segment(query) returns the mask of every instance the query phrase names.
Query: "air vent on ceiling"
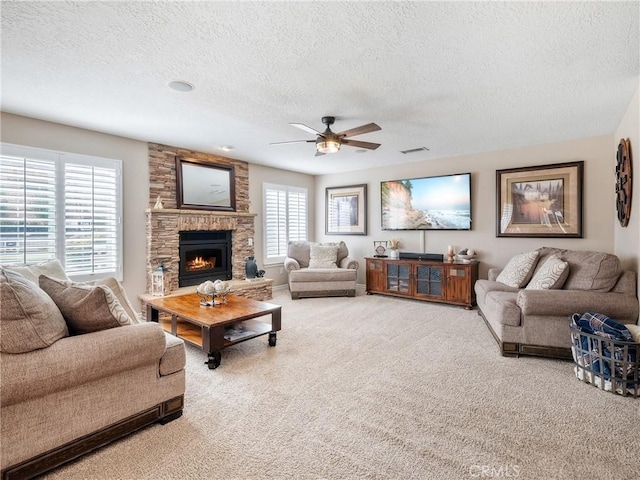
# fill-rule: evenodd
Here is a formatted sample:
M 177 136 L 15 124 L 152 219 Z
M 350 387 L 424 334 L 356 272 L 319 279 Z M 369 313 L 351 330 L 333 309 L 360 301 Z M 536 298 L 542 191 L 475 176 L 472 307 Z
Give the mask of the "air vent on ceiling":
M 401 153 L 405 154 L 416 153 L 414 152 L 425 151 L 429 151 L 429 148 L 422 146 L 424 147 L 422 147 L 411 149 L 401 151 Z

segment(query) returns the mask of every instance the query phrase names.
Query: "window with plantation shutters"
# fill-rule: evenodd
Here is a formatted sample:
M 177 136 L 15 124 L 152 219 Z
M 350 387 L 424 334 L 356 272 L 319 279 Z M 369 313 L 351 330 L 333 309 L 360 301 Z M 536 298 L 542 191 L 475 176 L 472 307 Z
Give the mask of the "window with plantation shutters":
M 61 260 L 68 275 L 78 281 L 93 279 L 106 276 L 122 277 L 122 237 L 121 218 L 122 204 L 121 161 L 2 144 L 2 154 L 0 160 L 0 264 L 30 264 L 57 258 Z
M 270 184 L 265 183 L 263 186 L 265 263 L 272 263 L 283 262 L 287 252 L 287 245 L 289 241 L 307 241 L 307 189 L 298 187 Z

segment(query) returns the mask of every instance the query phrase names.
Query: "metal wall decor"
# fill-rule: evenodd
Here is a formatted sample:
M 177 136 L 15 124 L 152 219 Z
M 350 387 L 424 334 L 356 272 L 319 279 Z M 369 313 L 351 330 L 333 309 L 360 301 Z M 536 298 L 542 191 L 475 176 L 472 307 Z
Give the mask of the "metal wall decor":
M 630 142 L 629 139 L 621 139 L 618 146 L 617 153 L 617 160 L 615 173 L 616 175 L 616 207 L 618 219 L 622 227 L 627 227 L 630 218 L 632 195 L 632 166 Z

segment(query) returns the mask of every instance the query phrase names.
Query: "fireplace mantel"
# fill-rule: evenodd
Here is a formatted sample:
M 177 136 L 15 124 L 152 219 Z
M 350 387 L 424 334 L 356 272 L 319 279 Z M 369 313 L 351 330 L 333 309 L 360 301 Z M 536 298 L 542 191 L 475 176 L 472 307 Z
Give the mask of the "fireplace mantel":
M 183 209 L 164 209 L 150 208 L 145 210 L 145 213 L 153 215 L 155 214 L 166 215 L 199 216 L 209 216 L 232 217 L 256 217 L 258 214 L 247 212 L 233 212 L 217 211 L 205 210 Z

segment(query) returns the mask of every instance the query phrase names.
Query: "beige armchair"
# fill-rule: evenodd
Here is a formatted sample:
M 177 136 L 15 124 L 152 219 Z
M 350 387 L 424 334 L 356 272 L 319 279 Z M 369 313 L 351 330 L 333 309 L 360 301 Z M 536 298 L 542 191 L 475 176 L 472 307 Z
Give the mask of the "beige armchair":
M 289 242 L 288 255 L 284 262 L 284 266 L 288 273 L 288 281 L 292 299 L 296 300 L 302 297 L 343 296 L 355 296 L 357 271 L 359 265 L 357 261 L 349 256 L 349 252 L 345 242 L 334 243 Z

